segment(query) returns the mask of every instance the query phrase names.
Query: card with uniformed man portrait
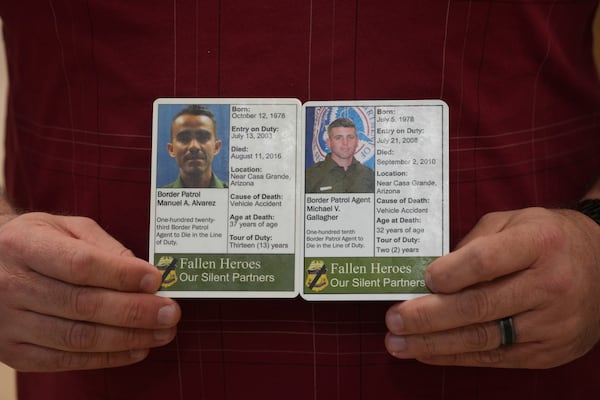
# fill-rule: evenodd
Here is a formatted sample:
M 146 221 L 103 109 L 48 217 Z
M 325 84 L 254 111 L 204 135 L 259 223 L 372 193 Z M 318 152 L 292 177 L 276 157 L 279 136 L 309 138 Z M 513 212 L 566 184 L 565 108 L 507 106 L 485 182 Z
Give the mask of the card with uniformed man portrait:
M 434 259 L 448 252 L 448 107 L 443 101 L 418 100 L 414 101 L 378 101 L 310 102 L 303 106 L 303 124 L 305 143 L 303 230 L 303 265 L 298 278 L 302 283 L 301 295 L 308 300 L 362 300 L 407 299 L 428 293 L 424 278 L 424 269 Z
M 155 100 L 153 118 L 152 177 L 149 259 L 162 274 L 161 294 L 173 297 L 294 297 L 300 294 L 305 300 L 390 300 L 407 299 L 429 293 L 424 280 L 424 270 L 434 259 L 448 252 L 448 107 L 439 100 L 309 102 L 303 105 L 296 99 L 200 99 L 164 98 Z
M 296 276 L 298 230 L 295 213 L 298 208 L 297 183 L 300 172 L 297 165 L 301 105 L 297 99 L 165 99 L 157 99 L 154 105 L 150 245 L 150 261 L 164 274 L 160 294 L 173 297 L 297 297 Z

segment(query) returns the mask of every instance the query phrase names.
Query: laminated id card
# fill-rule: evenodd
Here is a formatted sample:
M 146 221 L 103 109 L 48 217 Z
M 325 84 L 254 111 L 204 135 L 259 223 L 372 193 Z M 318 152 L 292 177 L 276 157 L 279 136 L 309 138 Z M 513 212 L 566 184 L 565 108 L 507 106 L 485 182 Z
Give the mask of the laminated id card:
M 205 99 L 165 98 L 154 102 L 150 239 L 150 261 L 163 273 L 160 294 L 172 297 L 262 297 L 280 298 L 301 296 L 306 300 L 392 300 L 407 299 L 429 293 L 424 281 L 424 270 L 430 262 L 448 252 L 448 107 L 440 100 L 309 102 L 303 105 L 296 99 Z
M 299 276 L 302 281 L 301 295 L 308 300 L 360 300 L 409 299 L 429 292 L 424 282 L 424 269 L 434 259 L 448 252 L 448 106 L 441 101 L 412 101 L 308 102 L 303 107 L 303 136 L 305 140 L 305 159 L 303 199 L 303 266 Z
M 299 143 L 300 103 L 295 99 L 157 99 L 154 104 L 150 246 L 150 261 L 164 274 L 160 293 L 173 297 L 297 297 L 296 276 L 297 243 L 299 230 L 296 221 L 296 211 L 301 205 L 297 196 Z

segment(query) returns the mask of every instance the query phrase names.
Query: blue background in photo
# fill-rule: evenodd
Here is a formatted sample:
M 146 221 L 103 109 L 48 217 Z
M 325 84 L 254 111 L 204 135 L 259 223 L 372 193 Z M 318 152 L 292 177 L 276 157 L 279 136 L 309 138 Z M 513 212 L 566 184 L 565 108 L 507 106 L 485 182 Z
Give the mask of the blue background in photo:
M 191 104 L 199 104 L 211 110 L 215 116 L 217 127 L 217 136 L 222 142 L 222 148 L 218 155 L 215 156 L 212 166 L 215 173 L 222 181 L 227 182 L 229 175 L 229 154 L 230 108 L 229 104 L 215 104 L 188 103 L 184 104 L 158 104 L 157 141 L 157 166 L 156 187 L 160 188 L 172 182 L 177 179 L 179 172 L 179 168 L 174 159 L 170 157 L 167 149 L 167 145 L 170 141 L 170 129 L 173 118 L 177 113 Z

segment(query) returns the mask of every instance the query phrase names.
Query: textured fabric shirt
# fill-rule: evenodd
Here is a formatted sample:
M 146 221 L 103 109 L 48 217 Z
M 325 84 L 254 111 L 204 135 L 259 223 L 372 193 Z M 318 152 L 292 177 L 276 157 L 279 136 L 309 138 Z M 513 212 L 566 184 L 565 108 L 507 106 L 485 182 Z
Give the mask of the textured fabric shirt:
M 140 257 L 147 258 L 149 215 L 152 101 L 160 97 L 288 97 L 310 100 L 387 99 L 443 99 L 450 107 L 450 217 L 452 243 L 459 241 L 485 212 L 537 205 L 550 206 L 569 204 L 578 199 L 600 172 L 600 93 L 591 54 L 591 23 L 597 0 L 476 1 L 454 0 L 273 0 L 251 1 L 221 0 L 88 0 L 0 1 L 10 74 L 6 167 L 7 191 L 20 208 L 90 216 Z M 93 371 L 18 375 L 21 399 L 103 400 L 110 399 L 367 399 L 554 400 L 596 398 L 600 392 L 600 354 L 597 349 L 570 364 L 549 370 L 505 370 L 427 366 L 411 360 L 396 360 L 386 353 L 383 343 L 387 302 L 344 302 L 310 303 L 298 300 L 182 300 L 183 318 L 176 341 L 164 348 L 153 350 L 148 360 L 130 367 Z
M 372 193 L 374 190 L 375 179 L 374 178 L 374 171 L 353 158 L 351 165 L 346 169 L 340 166 L 334 161 L 329 153 L 324 160 L 318 162 L 307 169 L 305 173 L 305 192 L 310 193 Z

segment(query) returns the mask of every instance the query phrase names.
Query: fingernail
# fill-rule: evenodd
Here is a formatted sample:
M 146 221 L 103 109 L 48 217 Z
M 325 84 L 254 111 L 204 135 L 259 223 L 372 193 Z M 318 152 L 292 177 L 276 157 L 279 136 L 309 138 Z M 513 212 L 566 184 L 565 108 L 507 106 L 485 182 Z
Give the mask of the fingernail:
M 175 306 L 171 304 L 172 305 L 166 305 L 159 309 L 157 317 L 157 320 L 159 324 L 167 326 L 171 326 L 175 325 L 177 316 L 176 310 Z
M 156 292 L 158 290 L 160 283 L 159 283 L 155 274 L 146 274 L 142 279 L 140 283 L 140 288 L 143 292 L 152 293 Z
M 153 333 L 154 337 L 156 341 L 161 342 L 168 340 L 171 336 L 171 330 L 167 329 L 163 330 L 155 330 Z
M 432 278 L 430 272 L 426 270 L 424 276 L 425 283 L 428 288 L 431 292 L 435 292 L 435 289 L 433 285 Z
M 130 358 L 136 360 L 140 360 L 144 359 L 147 355 L 148 354 L 148 350 L 144 349 L 134 349 L 129 351 Z
M 388 329 L 391 331 L 396 332 L 400 332 L 402 331 L 404 327 L 403 320 L 402 316 L 398 313 L 389 313 L 386 320 Z
M 406 351 L 407 347 L 407 343 L 405 337 L 401 336 L 389 335 L 387 344 L 388 346 L 388 350 L 392 353 L 401 353 Z

